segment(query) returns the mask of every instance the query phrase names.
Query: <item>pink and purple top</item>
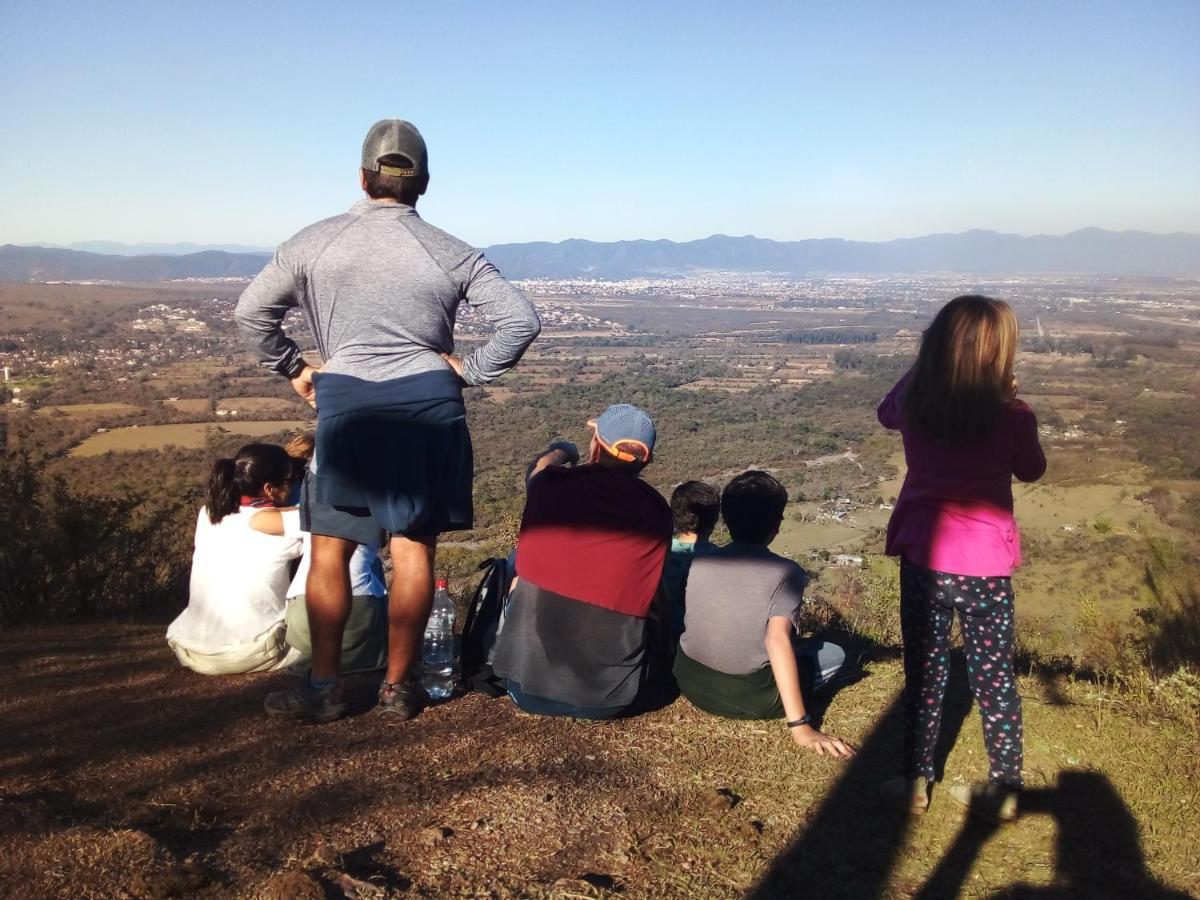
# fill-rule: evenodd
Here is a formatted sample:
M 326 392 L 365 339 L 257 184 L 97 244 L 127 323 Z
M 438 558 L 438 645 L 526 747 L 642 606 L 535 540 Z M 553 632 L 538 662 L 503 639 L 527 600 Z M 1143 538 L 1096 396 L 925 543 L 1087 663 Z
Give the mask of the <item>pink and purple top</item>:
M 932 570 L 967 576 L 1008 576 L 1021 561 L 1019 532 L 1013 513 L 1012 476 L 1027 483 L 1038 480 L 1046 469 L 1046 458 L 1039 442 L 1036 416 L 1024 402 L 1015 399 L 1006 405 L 1002 423 L 984 439 L 965 443 L 950 443 L 925 434 L 906 423 L 902 408 L 902 394 L 908 375 L 895 385 L 877 409 L 878 420 L 884 427 L 901 431 L 908 471 L 887 530 L 886 554 L 903 556 L 913 563 Z

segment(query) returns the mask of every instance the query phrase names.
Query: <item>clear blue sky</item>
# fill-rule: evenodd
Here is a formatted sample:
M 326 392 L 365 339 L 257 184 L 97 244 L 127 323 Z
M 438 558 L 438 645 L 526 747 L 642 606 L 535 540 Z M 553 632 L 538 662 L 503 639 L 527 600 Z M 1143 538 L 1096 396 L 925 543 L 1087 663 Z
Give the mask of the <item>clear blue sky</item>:
M 340 212 L 356 199 L 359 142 L 373 120 L 397 115 L 417 123 L 430 146 L 432 185 L 419 207 L 426 218 L 476 244 L 576 237 L 693 239 L 717 232 L 787 239 L 833 236 L 871 240 L 980 227 L 1023 233 L 1060 233 L 1084 226 L 1200 231 L 1200 1 L 907 3 L 504 2 L 366 3 L 3 0 L 0 4 L 0 242 L 185 241 L 274 245 L 310 222 Z

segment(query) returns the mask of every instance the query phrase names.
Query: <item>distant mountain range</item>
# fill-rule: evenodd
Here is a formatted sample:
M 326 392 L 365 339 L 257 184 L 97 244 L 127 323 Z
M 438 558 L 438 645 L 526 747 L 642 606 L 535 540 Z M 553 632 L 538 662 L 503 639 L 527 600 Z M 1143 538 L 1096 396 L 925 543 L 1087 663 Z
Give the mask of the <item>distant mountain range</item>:
M 577 240 L 549 243 L 502 244 L 487 248 L 488 256 L 507 276 L 517 278 L 595 277 L 612 278 L 707 271 L 772 272 L 796 275 L 815 273 L 894 273 L 951 272 L 996 274 L 1070 273 L 1108 275 L 1200 275 L 1200 235 L 1181 233 L 1162 235 L 1131 231 L 1115 232 L 1090 227 L 1061 236 L 1022 236 L 979 230 L 874 243 L 831 239 L 819 239 L 785 242 L 757 238 L 719 235 L 687 242 L 637 240 L 606 243 Z
M 189 278 L 252 277 L 261 271 L 270 254 L 245 254 L 211 250 L 181 255 L 164 254 L 128 256 L 104 254 L 57 248 L 0 245 L 0 281 L 42 282 L 53 281 L 93 281 L 142 282 Z
M 1200 235 L 1179 232 L 1165 235 L 1134 231 L 1113 232 L 1091 227 L 1060 236 L 1023 236 L 979 230 L 873 243 L 835 239 L 788 241 L 718 235 L 695 241 L 642 240 L 601 242 L 573 239 L 555 243 L 500 244 L 487 248 L 488 257 L 510 278 L 618 278 L 691 274 L 708 271 L 787 274 L 956 272 L 978 274 L 1200 275 Z M 184 278 L 251 277 L 262 269 L 270 254 L 211 250 L 182 254 L 116 255 L 65 249 L 6 245 L 0 247 L 0 281 L 108 280 L 113 281 L 149 281 Z
M 88 252 L 128 256 L 139 255 L 181 255 L 213 250 L 234 253 L 245 253 L 258 254 L 271 253 L 274 248 L 237 244 L 200 244 L 188 242 L 164 243 L 148 243 L 144 242 L 133 244 L 109 241 L 85 241 L 68 244 L 61 248 Z

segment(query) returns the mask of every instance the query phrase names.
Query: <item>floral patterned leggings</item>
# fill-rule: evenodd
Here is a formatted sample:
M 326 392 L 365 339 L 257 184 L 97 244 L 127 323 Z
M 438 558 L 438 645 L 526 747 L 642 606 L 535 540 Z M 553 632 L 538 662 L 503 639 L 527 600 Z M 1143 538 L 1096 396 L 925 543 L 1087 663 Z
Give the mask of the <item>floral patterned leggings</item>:
M 934 755 L 941 723 L 943 702 L 949 675 L 950 636 L 954 613 L 958 613 L 971 691 L 981 712 L 984 739 L 990 762 L 989 780 L 1021 788 L 1023 743 L 1021 703 L 1013 671 L 1014 639 L 1012 586 L 1009 577 L 971 577 L 933 571 L 901 559 L 901 622 L 904 650 L 905 687 L 903 696 L 905 717 L 904 748 L 905 775 L 935 779 Z

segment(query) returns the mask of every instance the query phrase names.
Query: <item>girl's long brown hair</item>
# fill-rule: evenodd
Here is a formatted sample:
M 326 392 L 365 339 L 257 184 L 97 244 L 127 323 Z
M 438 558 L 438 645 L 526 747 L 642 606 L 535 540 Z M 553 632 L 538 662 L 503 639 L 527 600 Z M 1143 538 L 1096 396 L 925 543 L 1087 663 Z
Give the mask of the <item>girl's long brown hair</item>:
M 942 308 L 924 333 L 919 353 L 904 394 L 903 405 L 905 416 L 911 424 L 932 436 L 954 442 L 969 441 L 986 437 L 999 422 L 1006 404 L 1016 395 L 1013 369 L 1018 336 L 1018 324 L 1011 307 L 1004 301 L 978 295 L 964 295 L 953 299 Z

